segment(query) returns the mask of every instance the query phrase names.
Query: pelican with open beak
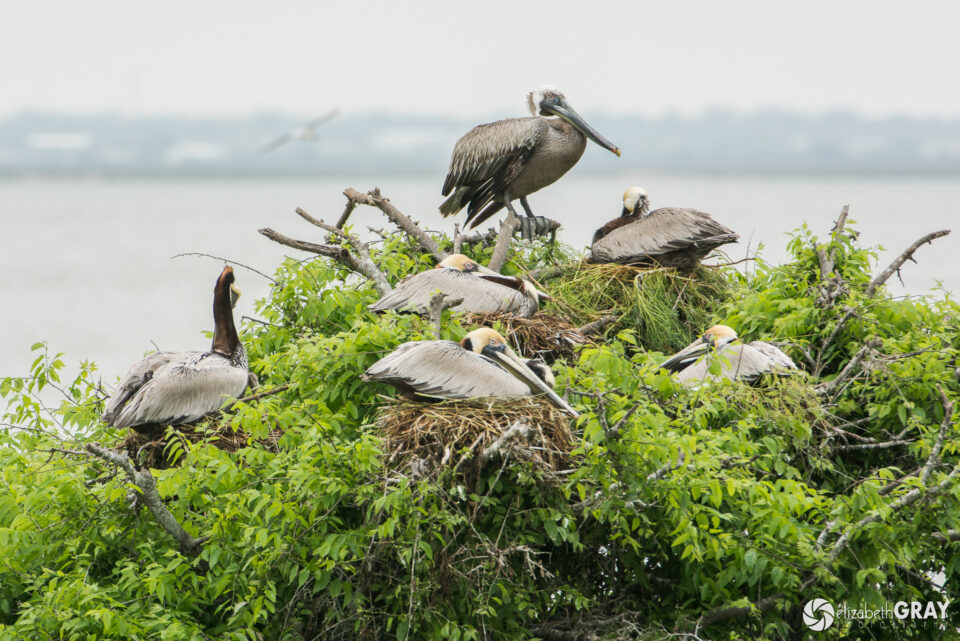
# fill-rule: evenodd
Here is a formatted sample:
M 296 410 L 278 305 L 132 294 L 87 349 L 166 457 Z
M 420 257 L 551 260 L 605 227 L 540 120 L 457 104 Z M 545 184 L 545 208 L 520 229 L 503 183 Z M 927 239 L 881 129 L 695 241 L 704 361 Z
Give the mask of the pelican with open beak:
M 362 380 L 387 383 L 409 396 L 431 399 L 451 399 L 481 397 L 511 397 L 533 395 L 544 395 L 555 405 L 576 418 L 580 414 L 552 390 L 553 376 L 545 365 L 537 361 L 525 361 L 517 356 L 499 333 L 489 328 L 479 328 L 468 333 L 459 344 L 451 341 L 417 341 L 405 343 L 373 365 L 361 376 Z

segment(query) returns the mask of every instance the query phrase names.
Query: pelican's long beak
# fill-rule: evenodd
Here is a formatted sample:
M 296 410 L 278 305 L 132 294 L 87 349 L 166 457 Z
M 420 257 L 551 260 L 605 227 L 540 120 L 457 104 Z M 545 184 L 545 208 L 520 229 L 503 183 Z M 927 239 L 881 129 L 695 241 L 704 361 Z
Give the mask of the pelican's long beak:
M 231 283 L 230 290 L 230 298 L 231 308 L 235 308 L 238 300 L 242 294 L 241 290 L 237 287 Z
M 511 277 L 505 276 L 482 265 L 478 264 L 477 268 L 477 272 L 481 274 L 503 278 L 509 278 Z
M 568 122 L 589 138 L 599 145 L 614 153 L 619 157 L 621 156 L 621 150 L 615 145 L 603 137 L 594 129 L 561 97 L 554 101 L 546 101 L 541 102 L 541 112 L 547 112 L 559 116 Z
M 493 358 L 511 374 L 528 385 L 534 394 L 545 394 L 552 402 L 575 418 L 579 417 L 579 413 L 558 395 L 525 364 L 508 346 L 505 350 L 485 350 L 485 354 Z
M 695 360 L 709 351 L 711 343 L 702 338 L 695 341 L 659 365 L 661 369 L 675 370 L 677 365 L 683 361 L 688 360 Z

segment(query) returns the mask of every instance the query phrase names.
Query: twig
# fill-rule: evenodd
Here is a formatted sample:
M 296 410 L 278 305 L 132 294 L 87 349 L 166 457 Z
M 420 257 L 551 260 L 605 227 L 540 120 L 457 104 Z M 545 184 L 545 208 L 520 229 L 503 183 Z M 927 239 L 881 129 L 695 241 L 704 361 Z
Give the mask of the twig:
M 683 464 L 685 459 L 685 452 L 679 451 L 678 460 L 676 464 L 668 464 L 658 469 L 650 474 L 646 477 L 646 481 L 654 481 L 659 480 L 666 476 L 672 470 L 680 468 Z
M 470 236 L 461 236 L 461 244 L 481 244 L 481 246 L 485 246 L 494 243 L 498 235 L 497 231 L 492 227 L 484 232 L 476 232 Z
M 721 607 L 715 608 L 705 613 L 699 620 L 699 626 L 706 626 L 733 618 L 736 618 L 750 615 L 755 609 L 762 613 L 773 609 L 783 595 L 777 594 L 757 601 L 747 606 L 725 607 Z
M 614 316 L 606 316 L 580 327 L 576 331 L 584 336 L 597 335 L 601 334 L 607 326 L 613 323 L 618 319 Z
M 902 266 L 907 260 L 911 260 L 914 252 L 924 244 L 929 243 L 938 238 L 948 235 L 951 230 L 942 230 L 927 234 L 913 243 L 893 261 L 892 261 L 888 267 L 877 275 L 870 283 L 865 291 L 865 295 L 869 297 L 895 273 L 899 271 Z
M 243 397 L 238 399 L 221 410 L 219 411 L 222 413 L 226 413 L 232 411 L 237 404 L 242 402 L 247 403 L 277 394 L 289 389 L 292 385 L 292 383 L 288 383 L 254 394 Z
M 615 438 L 626 423 L 630 418 L 643 403 L 641 402 L 637 402 L 612 426 L 605 430 L 605 434 L 607 438 Z
M 520 224 L 516 217 L 511 212 L 502 222 L 495 246 L 488 268 L 496 272 L 500 272 L 507 258 L 508 251 L 511 244 L 514 232 L 519 228 Z
M 517 438 L 526 438 L 532 430 L 525 419 L 522 418 L 515 422 L 501 434 L 501 436 L 481 453 L 479 459 L 482 465 L 489 463 L 495 457 L 500 456 L 503 448 L 511 441 Z
M 854 451 L 876 449 L 885 449 L 912 444 L 914 441 L 896 439 L 889 441 L 869 443 L 843 444 L 836 445 L 833 449 L 837 451 Z
M 551 266 L 533 270 L 528 273 L 531 280 L 542 282 L 554 279 L 563 275 L 564 273 L 564 268 L 560 266 Z
M 210 255 L 205 253 L 191 252 L 174 255 L 170 257 L 173 259 L 180 257 L 194 256 L 201 257 L 206 257 L 227 262 L 233 265 L 244 268 L 261 276 L 273 283 L 276 284 L 276 280 L 260 271 L 231 259 Z
M 874 350 L 881 345 L 880 339 L 870 339 L 865 343 L 836 376 L 835 378 L 814 388 L 816 393 L 828 396 L 832 396 L 833 394 L 847 378 L 853 375 L 855 371 L 859 369 L 861 361 L 866 357 L 869 352 Z
M 442 312 L 446 309 L 457 306 L 462 303 L 464 299 L 462 297 L 456 298 L 449 297 L 449 295 L 442 292 L 437 292 L 430 298 L 430 317 L 434 325 L 436 338 L 439 340 L 441 337 L 442 323 Z
M 937 384 L 937 389 L 940 395 L 944 411 L 944 416 L 938 436 L 932 448 L 925 465 L 922 469 L 920 477 L 921 483 L 925 485 L 935 466 L 939 463 L 940 455 L 946 435 L 948 429 L 951 424 L 954 407 L 953 402 L 949 400 L 941 386 Z
M 209 537 L 196 538 L 187 533 L 171 513 L 167 510 L 158 494 L 153 476 L 148 468 L 140 470 L 135 468 L 126 454 L 111 451 L 91 443 L 86 445 L 86 450 L 96 456 L 121 468 L 126 474 L 132 483 L 140 490 L 142 499 L 157 521 L 168 533 L 176 539 L 182 551 L 186 554 L 194 556 L 198 553 L 200 547 Z
M 383 296 L 393 290 L 385 276 L 371 259 L 365 245 L 361 244 L 364 248 L 357 256 L 342 247 L 315 244 L 310 242 L 297 240 L 286 236 L 269 228 L 265 228 L 258 231 L 272 241 L 303 251 L 310 252 L 336 260 L 353 272 L 360 274 L 371 280 L 378 293 Z
M 409 236 L 417 241 L 424 250 L 432 255 L 438 262 L 446 258 L 448 254 L 440 249 L 436 242 L 411 219 L 401 212 L 386 198 L 382 196 L 378 187 L 364 195 L 351 188 L 347 188 L 343 193 L 349 201 L 375 207 L 381 210 L 387 217 L 392 222 Z

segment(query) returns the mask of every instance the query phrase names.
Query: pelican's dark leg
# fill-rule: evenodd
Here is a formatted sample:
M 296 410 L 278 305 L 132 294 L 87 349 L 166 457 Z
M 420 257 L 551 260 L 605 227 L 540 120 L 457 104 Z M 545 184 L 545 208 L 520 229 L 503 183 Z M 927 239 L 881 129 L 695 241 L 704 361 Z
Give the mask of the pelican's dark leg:
M 535 218 L 525 196 L 520 198 L 520 202 L 527 216 L 531 218 Z
M 548 218 L 541 216 L 535 216 L 525 196 L 519 199 L 527 217 L 518 219 L 520 223 L 521 235 L 524 240 L 530 240 L 535 236 L 549 236 L 552 243 L 555 239 L 556 235 L 556 230 L 560 225 Z

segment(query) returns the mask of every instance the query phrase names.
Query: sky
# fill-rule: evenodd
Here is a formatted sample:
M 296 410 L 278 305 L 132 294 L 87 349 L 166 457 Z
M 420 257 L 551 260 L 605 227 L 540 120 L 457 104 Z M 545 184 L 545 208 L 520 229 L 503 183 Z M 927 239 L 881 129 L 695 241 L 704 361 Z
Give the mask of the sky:
M 242 115 L 263 111 L 316 114 L 338 105 L 345 113 L 384 111 L 457 116 L 522 115 L 525 92 L 542 83 L 556 84 L 579 111 L 645 115 L 696 114 L 712 107 L 747 112 L 770 107 L 812 113 L 841 108 L 876 118 L 894 115 L 960 117 L 960 37 L 960 4 L 954 0 L 829 0 L 796 2 L 695 0 L 663 2 L 582 0 L 539 3 L 510 0 L 349 1 L 166 0 L 154 3 L 119 0 L 3 0 L 0 4 L 0 117 L 34 109 L 64 113 L 140 115 Z

